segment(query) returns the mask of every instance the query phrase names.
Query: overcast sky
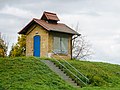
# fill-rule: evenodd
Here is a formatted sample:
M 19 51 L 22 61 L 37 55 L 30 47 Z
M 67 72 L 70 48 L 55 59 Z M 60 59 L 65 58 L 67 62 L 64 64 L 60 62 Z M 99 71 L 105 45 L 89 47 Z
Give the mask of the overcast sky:
M 6 36 L 10 43 L 11 46 L 11 44 L 16 42 L 17 40 L 17 32 L 19 32 L 27 23 L 33 19 L 31 18 L 40 18 L 42 14 L 45 11 L 56 12 L 60 20 L 60 22 L 64 23 L 71 27 L 75 27 L 79 22 L 79 26 L 80 30 L 78 32 L 87 37 L 87 40 L 92 44 L 92 48 L 94 52 L 94 54 L 92 58 L 90 58 L 94 61 L 102 61 L 107 62 L 120 64 L 120 0 L 0 0 L 0 32 Z

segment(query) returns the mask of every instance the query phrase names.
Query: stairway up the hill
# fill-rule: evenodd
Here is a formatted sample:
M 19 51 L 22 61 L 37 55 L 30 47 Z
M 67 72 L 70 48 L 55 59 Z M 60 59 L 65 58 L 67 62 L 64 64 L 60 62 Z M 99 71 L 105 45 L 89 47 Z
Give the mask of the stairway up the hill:
M 78 83 L 76 83 L 68 76 L 62 71 L 60 71 L 62 70 L 57 67 L 56 66 L 54 63 L 48 60 L 41 60 L 41 62 L 45 63 L 48 67 L 58 75 L 66 82 L 71 85 L 75 87 L 80 87 L 76 84 Z

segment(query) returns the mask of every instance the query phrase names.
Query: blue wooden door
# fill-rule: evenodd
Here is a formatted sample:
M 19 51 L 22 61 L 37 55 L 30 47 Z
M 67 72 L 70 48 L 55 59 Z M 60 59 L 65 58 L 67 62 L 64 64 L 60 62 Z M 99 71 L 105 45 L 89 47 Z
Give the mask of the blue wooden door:
M 34 35 L 34 56 L 39 57 L 40 57 L 40 36 L 36 35 L 35 37 Z

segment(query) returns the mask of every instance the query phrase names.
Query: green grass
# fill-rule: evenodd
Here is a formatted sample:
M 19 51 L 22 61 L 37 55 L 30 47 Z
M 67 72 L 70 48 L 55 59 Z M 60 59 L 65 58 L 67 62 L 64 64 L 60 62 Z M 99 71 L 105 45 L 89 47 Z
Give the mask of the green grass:
M 16 58 L 0 58 L 0 90 L 119 90 L 120 88 L 120 65 L 117 65 L 105 63 L 96 62 L 80 61 L 73 60 L 67 61 L 70 63 L 86 76 L 90 79 L 89 85 L 87 87 L 79 88 L 75 88 L 71 86 L 64 81 L 57 75 L 53 72 L 43 63 L 38 60 L 40 60 L 39 58 L 29 57 L 20 57 Z M 44 59 L 46 59 L 45 58 L 41 58 L 41 60 Z M 48 59 L 50 60 L 52 60 L 53 59 Z M 65 62 L 60 61 L 63 63 Z M 72 68 L 71 70 L 73 70 Z M 49 58 L 46 58 L 47 59 Z
M 89 84 L 88 87 L 84 87 L 80 90 L 119 90 L 120 88 L 120 65 L 108 64 L 109 63 L 95 62 L 84 61 L 72 60 L 67 61 L 70 63 L 82 73 L 87 77 L 88 77 L 90 81 L 89 80 Z M 76 72 L 72 69 L 65 63 L 61 60 L 60 61 L 73 72 L 76 74 Z M 70 75 L 70 73 L 65 70 L 66 73 L 74 79 L 74 77 Z M 59 66 L 61 66 L 57 63 L 55 63 Z
M 39 61 L 39 59 L 31 57 L 31 58 L 20 57 L 18 58 L 0 58 L 0 90 L 76 90 L 76 89 L 66 83 L 57 75 L 49 69 L 46 65 Z
M 107 63 L 95 62 L 79 61 L 70 61 L 71 64 L 75 67 L 81 72 L 89 78 L 90 80 L 89 84 L 92 86 L 104 86 L 113 87 L 120 86 L 120 65 L 109 64 Z

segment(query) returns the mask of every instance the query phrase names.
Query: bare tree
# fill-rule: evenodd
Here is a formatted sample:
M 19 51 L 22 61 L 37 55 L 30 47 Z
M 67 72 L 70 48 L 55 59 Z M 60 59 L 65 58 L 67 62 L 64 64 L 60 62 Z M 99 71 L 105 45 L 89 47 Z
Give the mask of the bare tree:
M 77 36 L 78 35 L 75 35 L 72 40 L 72 57 L 76 59 L 85 59 L 83 60 L 90 58 L 90 57 L 93 53 L 92 52 L 91 45 L 89 44 L 90 43 L 85 40 L 85 36 L 81 35 Z M 78 29 L 78 25 L 77 24 L 76 31 L 78 31 L 79 27 Z

